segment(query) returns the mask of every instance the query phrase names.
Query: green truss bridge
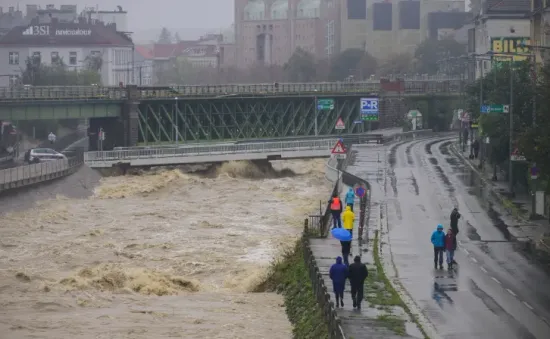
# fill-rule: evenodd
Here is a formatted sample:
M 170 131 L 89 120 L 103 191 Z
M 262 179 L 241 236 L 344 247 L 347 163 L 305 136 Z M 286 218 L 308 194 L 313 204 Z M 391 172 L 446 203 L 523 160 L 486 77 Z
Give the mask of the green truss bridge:
M 456 101 L 462 93 L 466 80 L 457 78 L 420 78 L 390 80 L 386 79 L 350 82 L 205 85 L 201 86 L 113 87 L 92 86 L 0 88 L 0 121 L 40 120 L 45 119 L 90 119 L 90 148 L 107 150 L 118 147 L 154 144 L 231 141 L 276 138 L 297 138 L 326 135 L 342 135 L 363 133 L 371 129 L 400 126 L 407 111 L 412 108 L 418 108 L 418 102 Z M 379 121 L 362 121 L 360 111 L 360 99 L 376 97 L 379 101 Z M 319 109 L 318 103 L 324 99 L 331 99 L 331 106 Z M 336 129 L 336 123 L 340 118 L 344 123 L 344 129 Z M 105 140 L 99 141 L 100 130 L 104 132 Z

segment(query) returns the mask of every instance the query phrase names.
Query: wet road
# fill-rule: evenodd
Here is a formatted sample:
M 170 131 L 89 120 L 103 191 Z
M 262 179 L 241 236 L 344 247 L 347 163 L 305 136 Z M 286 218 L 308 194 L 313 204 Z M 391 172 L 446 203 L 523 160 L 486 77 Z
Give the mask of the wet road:
M 513 243 L 509 242 L 496 225 L 502 221 L 488 215 L 484 208 L 487 204 L 488 197 L 478 198 L 479 190 L 469 168 L 464 167 L 449 151 L 452 138 L 442 139 L 433 139 L 396 144 L 390 148 L 386 186 L 386 212 L 390 243 L 394 261 L 403 285 L 443 338 L 550 338 L 550 277 L 533 265 L 514 249 Z M 451 272 L 433 269 L 433 250 L 429 238 L 438 223 L 444 224 L 445 228 L 449 228 L 449 214 L 456 205 L 462 214 L 459 224 L 459 248 L 456 254 L 458 268 Z

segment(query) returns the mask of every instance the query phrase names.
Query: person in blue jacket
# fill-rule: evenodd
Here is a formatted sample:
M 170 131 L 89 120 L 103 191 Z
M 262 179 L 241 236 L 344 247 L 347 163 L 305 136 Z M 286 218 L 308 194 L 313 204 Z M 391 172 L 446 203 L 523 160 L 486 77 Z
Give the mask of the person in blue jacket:
M 349 188 L 348 192 L 347 192 L 345 197 L 346 205 L 350 207 L 351 211 L 353 211 L 353 207 L 355 199 L 355 194 L 353 189 L 351 188 Z
M 336 259 L 336 263 L 331 266 L 329 273 L 330 278 L 333 283 L 333 288 L 335 295 L 336 303 L 336 307 L 344 306 L 343 300 L 343 296 L 344 292 L 346 279 L 348 278 L 348 267 L 342 263 L 342 257 L 338 256 Z
M 437 266 L 439 262 L 439 268 L 443 270 L 443 255 L 445 251 L 445 234 L 443 231 L 443 225 L 439 224 L 436 230 L 432 233 L 431 238 L 431 242 L 434 248 L 434 266 L 437 270 Z

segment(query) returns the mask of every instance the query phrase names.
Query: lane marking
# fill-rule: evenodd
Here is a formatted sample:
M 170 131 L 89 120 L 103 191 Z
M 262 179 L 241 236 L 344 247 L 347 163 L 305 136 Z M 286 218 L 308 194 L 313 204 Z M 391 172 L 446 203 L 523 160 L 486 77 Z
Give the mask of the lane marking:
M 522 303 L 531 310 L 534 310 L 534 308 L 529 304 L 525 301 L 522 302 Z
M 487 273 L 487 270 L 482 266 L 479 268 L 485 273 Z
M 495 281 L 496 283 L 501 284 L 501 282 L 497 279 L 495 277 L 491 277 L 491 279 Z
M 468 255 L 469 255 L 469 251 L 463 248 L 462 250 Z
M 511 290 L 509 289 L 506 289 L 507 292 L 513 296 L 516 297 L 518 296 Z
M 470 258 L 473 262 L 478 263 L 477 259 L 473 257 L 470 257 Z

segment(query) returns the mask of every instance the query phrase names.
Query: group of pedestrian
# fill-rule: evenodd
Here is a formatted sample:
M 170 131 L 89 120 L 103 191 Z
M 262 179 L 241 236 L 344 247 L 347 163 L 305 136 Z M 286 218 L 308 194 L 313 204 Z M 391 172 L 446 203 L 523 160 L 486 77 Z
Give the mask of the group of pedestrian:
M 368 271 L 366 265 L 361 262 L 361 256 L 354 256 L 354 261 L 350 266 L 348 257 L 352 256 L 351 247 L 355 217 L 353 210 L 355 199 L 355 191 L 350 187 L 345 197 L 345 211 L 343 212 L 343 204 L 337 193 L 334 193 L 329 202 L 329 206 L 333 221 L 333 228 L 344 228 L 350 233 L 350 241 L 340 241 L 342 256 L 336 257 L 336 263 L 331 266 L 329 273 L 333 286 L 336 302 L 336 307 L 344 307 L 343 295 L 345 288 L 346 280 L 349 280 L 351 287 L 351 292 L 353 304 L 353 308 L 361 309 L 361 305 L 364 295 L 364 282 L 368 275 Z
M 447 268 L 451 271 L 456 263 L 454 256 L 457 246 L 458 222 L 461 216 L 457 208 L 454 208 L 450 217 L 451 225 L 446 234 L 443 230 L 444 228 L 442 224 L 438 225 L 436 230 L 431 234 L 431 243 L 433 244 L 434 252 L 434 266 L 436 270 L 439 264 L 439 269 L 443 269 L 443 253 L 447 254 L 446 255 Z
M 361 305 L 364 295 L 364 283 L 368 275 L 368 270 L 365 264 L 361 263 L 361 256 L 355 256 L 354 261 L 350 266 L 343 263 L 342 257 L 336 257 L 336 263 L 331 266 L 329 273 L 330 278 L 333 282 L 333 286 L 336 302 L 336 307 L 344 307 L 343 295 L 344 293 L 346 280 L 349 280 L 351 287 L 351 293 L 353 305 L 353 308 L 361 309 Z

